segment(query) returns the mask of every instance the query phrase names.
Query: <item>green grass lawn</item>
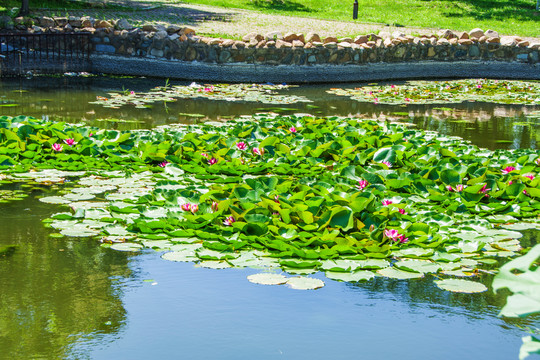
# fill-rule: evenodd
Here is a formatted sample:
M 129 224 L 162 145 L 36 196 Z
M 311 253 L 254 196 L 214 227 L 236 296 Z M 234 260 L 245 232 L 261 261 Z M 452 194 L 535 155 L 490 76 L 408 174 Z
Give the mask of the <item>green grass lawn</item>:
M 464 31 L 477 27 L 484 29 L 493 29 L 502 34 L 514 34 L 524 36 L 540 37 L 540 13 L 535 10 L 537 0 L 376 0 L 359 0 L 359 22 L 382 23 L 396 26 L 442 28 L 447 28 Z M 155 4 L 184 3 L 203 4 L 231 8 L 238 8 L 285 15 L 309 17 L 332 20 L 352 20 L 353 0 L 338 2 L 330 0 L 185 0 L 152 0 Z M 84 2 L 65 0 L 37 0 L 31 2 L 31 7 L 45 7 L 59 9 L 80 9 Z M 0 7 L 0 12 L 20 4 L 19 0 L 6 0 Z M 115 8 L 119 7 L 117 2 Z
M 372 22 L 413 27 L 447 28 L 464 31 L 477 27 L 484 29 L 493 29 L 505 34 L 513 34 L 540 37 L 540 13 L 535 11 L 536 0 L 431 0 L 359 0 L 359 22 Z M 300 1 L 288 0 L 186 0 L 182 2 L 257 10 L 262 12 L 337 20 L 352 20 L 352 14 L 353 0 L 338 2 L 330 0 L 304 0 Z

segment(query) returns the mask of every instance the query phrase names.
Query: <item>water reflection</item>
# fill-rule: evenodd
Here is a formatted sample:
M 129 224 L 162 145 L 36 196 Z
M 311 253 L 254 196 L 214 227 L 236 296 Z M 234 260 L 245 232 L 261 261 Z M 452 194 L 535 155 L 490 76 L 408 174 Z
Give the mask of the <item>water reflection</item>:
M 0 359 L 65 359 L 71 344 L 79 338 L 88 335 L 107 338 L 99 334 L 113 334 L 119 332 L 126 320 L 126 314 L 121 300 L 122 290 L 114 285 L 114 277 L 124 278 L 131 276 L 127 255 L 103 250 L 93 241 L 73 239 L 69 240 L 59 240 L 48 237 L 49 232 L 39 221 L 57 210 L 30 197 L 22 201 L 0 206 L 0 245 L 15 244 L 19 248 L 10 256 L 0 258 Z
M 125 90 L 146 91 L 165 84 L 163 80 L 149 79 L 116 79 L 96 77 L 90 78 L 36 79 L 0 82 L 0 102 L 16 103 L 16 107 L 0 107 L 1 114 L 12 116 L 22 114 L 38 117 L 47 116 L 51 119 L 75 122 L 82 121 L 95 126 L 122 130 L 154 127 L 170 123 L 192 123 L 211 120 L 226 120 L 239 115 L 249 115 L 270 110 L 277 106 L 267 104 L 218 101 L 202 99 L 180 99 L 174 102 L 153 104 L 151 108 L 137 109 L 128 105 L 114 110 L 90 104 L 98 96 L 108 96 L 108 92 Z M 307 97 L 314 102 L 286 105 L 279 108 L 290 108 L 285 113 L 307 113 L 323 116 L 355 116 L 415 123 L 419 128 L 437 131 L 443 134 L 463 137 L 479 146 L 491 149 L 504 148 L 537 148 L 539 139 L 536 129 L 539 125 L 538 118 L 526 118 L 527 114 L 540 111 L 540 106 L 506 105 L 473 102 L 458 104 L 412 105 L 404 106 L 363 103 L 325 93 L 329 86 L 321 85 L 292 88 L 281 92 Z M 187 85 L 175 81 L 173 85 Z M 197 114 L 198 116 L 188 116 L 184 114 Z
M 52 239 L 39 220 L 57 211 L 51 205 L 43 204 L 30 197 L 24 201 L 0 206 L 0 245 L 16 244 L 20 247 L 12 256 L 0 259 L 0 358 L 13 359 L 42 358 L 104 359 L 181 357 L 203 359 L 343 358 L 390 359 L 507 359 L 516 357 L 523 333 L 511 322 L 495 317 L 504 302 L 504 294 L 488 292 L 474 295 L 448 293 L 435 287 L 431 279 L 400 281 L 379 279 L 357 285 L 326 280 L 326 287 L 316 292 L 300 292 L 281 287 L 267 287 L 249 283 L 245 276 L 258 271 L 250 269 L 209 270 L 161 260 L 159 254 L 149 251 L 137 256 L 101 249 L 94 241 Z M 175 122 L 189 123 L 204 120 L 224 120 L 237 115 L 249 115 L 274 105 L 203 100 L 179 100 L 173 103 L 156 104 L 150 109 L 121 108 L 107 109 L 89 104 L 97 96 L 124 89 L 144 91 L 163 84 L 162 80 L 141 80 L 100 78 L 43 80 L 37 78 L 18 82 L 0 81 L 0 101 L 19 104 L 15 107 L 0 107 L 0 115 L 22 114 L 66 121 L 84 121 L 101 127 L 121 129 L 144 128 Z M 321 115 L 357 116 L 415 123 L 422 128 L 467 139 L 482 147 L 493 148 L 537 147 L 539 139 L 535 131 L 538 124 L 530 120 L 526 126 L 526 115 L 539 108 L 471 103 L 446 106 L 387 106 L 361 103 L 327 95 L 323 86 L 305 86 L 291 91 L 312 99 L 314 103 L 290 105 L 291 111 Z M 529 233 L 522 241 L 527 247 L 537 242 L 537 234 Z M 104 119 L 136 120 L 140 122 L 100 121 Z M 202 118 L 179 115 L 187 113 L 202 114 Z M 516 320 L 515 325 L 527 325 L 530 321 Z

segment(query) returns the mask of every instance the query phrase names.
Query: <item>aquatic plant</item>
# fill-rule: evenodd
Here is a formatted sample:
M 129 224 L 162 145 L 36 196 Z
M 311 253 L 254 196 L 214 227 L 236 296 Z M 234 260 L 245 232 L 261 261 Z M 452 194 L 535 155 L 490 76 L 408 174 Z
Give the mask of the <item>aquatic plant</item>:
M 327 91 L 331 94 L 350 97 L 351 99 L 363 102 L 373 102 L 377 104 L 415 104 L 458 103 L 470 101 L 512 104 L 540 104 L 540 84 L 533 82 L 481 79 L 468 79 L 470 80 L 436 81 L 408 81 L 398 85 L 394 84 L 370 85 L 352 89 L 342 88 L 333 88 Z
M 419 278 L 431 273 L 450 278 L 489 273 L 501 258 L 512 257 L 522 251 L 515 228 L 539 228 L 540 198 L 539 176 L 525 177 L 539 173 L 540 151 L 530 149 L 487 151 L 455 137 L 445 137 L 432 132 L 414 130 L 398 124 L 333 117 L 325 118 L 259 115 L 250 121 L 244 119 L 226 124 L 172 125 L 149 130 L 124 132 L 42 121 L 24 117 L 0 117 L 0 148 L 9 150 L 0 155 L 0 167 L 12 180 L 70 177 L 77 186 L 65 195 L 41 198 L 44 202 L 69 205 L 70 211 L 54 215 L 47 223 L 64 236 L 95 236 L 114 250 L 136 251 L 145 246 L 167 251 L 162 258 L 174 261 L 190 261 L 214 268 L 251 266 L 281 269 L 293 274 L 324 271 L 327 277 L 344 281 L 364 281 L 378 275 L 402 279 Z M 439 283 L 441 288 L 479 291 L 480 286 L 463 281 Z M 56 153 L 45 146 L 66 138 L 77 140 L 66 152 Z M 243 151 L 234 145 L 242 142 L 260 151 Z M 517 169 L 503 174 L 501 170 L 509 166 Z M 293 133 L 291 127 L 302 130 Z M 380 165 L 389 162 L 393 167 Z

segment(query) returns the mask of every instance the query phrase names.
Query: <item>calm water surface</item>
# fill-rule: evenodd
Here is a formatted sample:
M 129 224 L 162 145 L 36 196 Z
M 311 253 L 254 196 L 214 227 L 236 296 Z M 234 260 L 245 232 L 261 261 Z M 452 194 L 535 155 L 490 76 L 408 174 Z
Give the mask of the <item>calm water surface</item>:
M 538 323 L 537 319 L 504 321 L 496 316 L 505 301 L 504 294 L 456 294 L 443 291 L 434 286 L 431 278 L 409 281 L 379 279 L 359 284 L 336 282 L 316 273 L 327 285 L 316 291 L 297 291 L 281 286 L 263 286 L 250 283 L 245 277 L 259 271 L 252 269 L 212 270 L 161 260 L 160 253 L 148 250 L 136 255 L 101 248 L 94 240 L 48 238 L 50 231 L 40 221 L 61 209 L 36 200 L 45 190 L 36 189 L 26 200 L 0 206 L 0 245 L 15 244 L 19 247 L 13 254 L 0 260 L 0 359 L 402 359 L 516 359 L 524 332 L 520 327 Z M 14 99 L 19 106 L 0 108 L 2 115 L 28 115 L 73 121 L 81 119 L 98 126 L 121 128 L 145 128 L 167 123 L 195 121 L 178 113 L 199 113 L 212 120 L 225 116 L 257 113 L 264 105 L 185 100 L 141 110 L 126 107 L 114 110 L 100 108 L 87 103 L 111 90 L 147 90 L 164 82 L 155 80 L 95 79 L 58 79 L 47 83 L 41 79 L 0 83 L 0 99 Z M 463 137 L 483 147 L 496 148 L 537 147 L 536 124 L 514 125 L 535 109 L 530 107 L 471 104 L 402 108 L 358 103 L 324 95 L 325 87 L 305 87 L 294 91 L 313 99 L 322 115 L 363 115 L 411 121 L 421 127 Z M 538 234 L 528 232 L 523 241 L 535 244 Z M 141 120 L 137 123 L 102 121 L 97 119 Z M 315 112 L 302 106 L 292 105 L 299 112 Z

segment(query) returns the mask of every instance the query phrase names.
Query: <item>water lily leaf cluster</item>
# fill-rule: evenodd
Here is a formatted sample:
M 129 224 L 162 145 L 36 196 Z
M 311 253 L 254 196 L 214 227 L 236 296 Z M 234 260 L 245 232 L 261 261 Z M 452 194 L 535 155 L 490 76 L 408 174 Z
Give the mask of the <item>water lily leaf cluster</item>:
M 370 85 L 352 89 L 340 88 L 332 88 L 326 92 L 340 96 L 345 96 L 357 101 L 387 104 L 439 104 L 458 103 L 470 101 L 511 104 L 540 104 L 540 84 L 536 82 L 510 81 L 509 80 L 470 79 L 466 80 L 440 81 L 408 81 L 403 84 L 395 85 L 391 84 L 379 85 Z
M 2 189 L 4 190 L 0 190 L 0 203 L 8 203 L 12 201 L 16 201 L 21 200 L 27 197 L 28 195 L 27 193 L 22 190 L 14 190 Z
M 540 245 L 537 244 L 525 255 L 519 257 L 507 263 L 501 267 L 499 272 L 494 279 L 493 284 L 494 292 L 505 287 L 513 293 L 507 299 L 506 304 L 501 311 L 500 316 L 513 317 L 523 317 L 534 314 L 540 313 Z M 531 354 L 540 354 L 540 339 L 536 336 L 527 336 L 523 338 L 523 344 L 520 350 L 519 359 L 525 359 Z
M 98 237 L 105 245 L 117 250 L 136 251 L 146 246 L 167 252 L 162 256 L 165 260 L 194 262 L 209 268 L 244 267 L 282 270 L 290 274 L 307 274 L 323 270 L 329 278 L 344 281 L 367 281 L 376 276 L 404 279 L 419 278 L 432 274 L 449 278 L 476 276 L 480 271 L 496 267 L 501 259 L 514 256 L 521 251 L 517 229 L 538 228 L 540 151 L 531 149 L 487 151 L 455 137 L 440 136 L 434 132 L 414 130 L 398 124 L 337 117 L 285 116 L 260 115 L 253 118 L 234 120 L 226 124 L 174 125 L 148 130 L 124 132 L 42 121 L 26 117 L 0 118 L 0 167 L 14 180 L 60 176 L 50 171 L 76 171 L 79 181 L 70 181 L 64 192 L 41 201 L 67 205 L 69 211 L 56 214 L 45 223 L 64 236 Z M 441 288 L 460 291 L 480 289 L 463 281 L 439 284 Z
M 109 93 L 108 97 L 98 96 L 96 101 L 90 103 L 101 105 L 110 108 L 118 108 L 125 105 L 133 105 L 137 108 L 144 108 L 156 102 L 170 102 L 185 98 L 195 99 L 199 98 L 203 99 L 240 102 L 255 102 L 267 104 L 291 104 L 301 102 L 311 102 L 306 97 L 279 93 L 292 87 L 291 85 L 255 84 L 212 84 L 200 85 L 195 82 L 187 86 L 171 85 L 153 88 L 148 92 L 136 92 L 132 91 L 114 92 Z

